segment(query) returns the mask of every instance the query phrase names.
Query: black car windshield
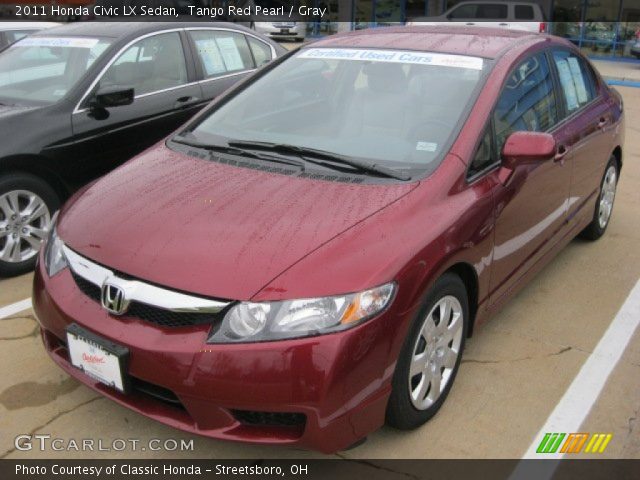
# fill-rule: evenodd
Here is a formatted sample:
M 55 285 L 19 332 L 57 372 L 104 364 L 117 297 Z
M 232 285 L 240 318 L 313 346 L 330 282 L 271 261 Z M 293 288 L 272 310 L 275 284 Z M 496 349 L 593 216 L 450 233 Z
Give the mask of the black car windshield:
M 286 60 L 202 120 L 190 132 L 201 142 L 219 143 L 224 138 L 228 142 L 241 141 L 260 142 L 314 149 L 349 157 L 356 157 L 378 165 L 410 171 L 433 170 L 445 152 L 468 105 L 474 100 L 487 64 L 479 57 L 410 51 L 334 48 L 307 48 Z
M 5 104 L 49 105 L 55 103 L 66 95 L 66 94 L 86 72 L 89 68 L 105 51 L 111 43 L 111 39 L 77 37 L 33 36 L 24 38 L 11 46 L 0 54 L 0 103 Z

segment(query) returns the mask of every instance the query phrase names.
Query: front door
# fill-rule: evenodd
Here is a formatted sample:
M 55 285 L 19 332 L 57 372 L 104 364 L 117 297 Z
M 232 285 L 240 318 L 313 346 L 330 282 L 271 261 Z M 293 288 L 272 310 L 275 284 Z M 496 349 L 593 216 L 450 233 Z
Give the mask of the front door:
M 517 65 L 508 78 L 495 108 L 493 119 L 496 136 L 496 143 L 499 153 L 509 134 L 515 131 L 539 131 L 551 133 L 559 146 L 565 145 L 558 156 L 534 164 L 517 167 L 506 182 L 498 186 L 495 192 L 496 218 L 495 223 L 495 240 L 491 278 L 491 303 L 495 304 L 516 285 L 518 281 L 557 239 L 562 232 L 567 216 L 571 176 L 570 148 L 566 145 L 568 132 L 558 124 L 559 113 L 552 74 L 546 54 L 539 52 Z
M 174 31 L 153 35 L 142 39 L 130 46 L 111 64 L 99 80 L 92 92 L 71 118 L 75 143 L 75 161 L 78 174 L 84 178 L 103 174 L 160 140 L 178 127 L 194 114 L 201 105 L 202 93 L 199 84 L 190 82 L 183 46 L 183 41 L 179 32 Z M 102 109 L 94 109 L 89 106 L 92 95 L 101 88 L 114 86 L 134 87 L 135 99 L 131 105 Z

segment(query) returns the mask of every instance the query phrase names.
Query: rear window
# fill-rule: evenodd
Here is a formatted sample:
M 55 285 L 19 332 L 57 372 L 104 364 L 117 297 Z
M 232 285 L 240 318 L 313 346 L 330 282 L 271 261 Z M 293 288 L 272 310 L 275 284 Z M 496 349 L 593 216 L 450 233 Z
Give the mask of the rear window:
M 534 20 L 534 11 L 532 6 L 528 5 L 515 5 L 515 20 Z

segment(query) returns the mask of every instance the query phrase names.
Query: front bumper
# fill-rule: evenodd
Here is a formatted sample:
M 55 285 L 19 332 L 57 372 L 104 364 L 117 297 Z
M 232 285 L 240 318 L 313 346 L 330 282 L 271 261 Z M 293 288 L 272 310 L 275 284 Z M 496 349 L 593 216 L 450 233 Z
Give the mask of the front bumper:
M 182 430 L 216 438 L 267 444 L 291 444 L 328 453 L 343 450 L 383 425 L 395 359 L 394 353 L 399 319 L 391 308 L 382 315 L 351 330 L 324 336 L 274 342 L 228 345 L 209 345 L 205 343 L 209 328 L 208 324 L 176 328 L 163 327 L 134 318 L 110 316 L 99 304 L 80 292 L 68 268 L 51 279 L 46 275 L 41 257 L 34 278 L 33 300 L 34 310 L 41 326 L 44 345 L 53 360 L 70 375 L 102 394 L 139 413 Z M 66 343 L 65 328 L 74 322 L 95 334 L 129 348 L 128 372 L 134 386 L 130 394 L 123 394 L 94 380 L 70 364 Z

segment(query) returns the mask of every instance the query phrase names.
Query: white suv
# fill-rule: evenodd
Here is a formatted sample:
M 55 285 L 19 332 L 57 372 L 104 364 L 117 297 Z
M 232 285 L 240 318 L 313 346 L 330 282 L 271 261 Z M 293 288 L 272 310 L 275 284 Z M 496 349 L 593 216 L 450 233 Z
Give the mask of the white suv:
M 444 22 L 455 22 L 459 24 L 530 31 L 535 32 L 544 32 L 546 28 L 543 12 L 538 4 L 529 2 L 481 1 L 466 1 L 458 4 L 439 16 L 412 18 L 408 25 L 432 25 Z

